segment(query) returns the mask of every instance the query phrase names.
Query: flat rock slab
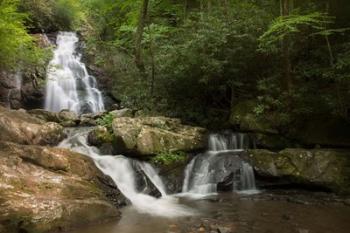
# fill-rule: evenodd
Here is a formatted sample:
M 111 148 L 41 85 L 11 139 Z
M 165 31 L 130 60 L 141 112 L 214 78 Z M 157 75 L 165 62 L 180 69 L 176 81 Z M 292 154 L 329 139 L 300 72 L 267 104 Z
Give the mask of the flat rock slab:
M 65 230 L 75 226 L 82 225 L 87 223 L 111 219 L 111 218 L 118 219 L 120 215 L 118 208 L 105 196 L 106 190 L 111 189 L 108 184 L 107 178 L 97 169 L 92 161 L 83 155 L 64 149 L 35 146 L 18 145 L 6 142 L 0 142 L 0 233 L 6 233 L 19 232 L 34 233 L 51 232 Z

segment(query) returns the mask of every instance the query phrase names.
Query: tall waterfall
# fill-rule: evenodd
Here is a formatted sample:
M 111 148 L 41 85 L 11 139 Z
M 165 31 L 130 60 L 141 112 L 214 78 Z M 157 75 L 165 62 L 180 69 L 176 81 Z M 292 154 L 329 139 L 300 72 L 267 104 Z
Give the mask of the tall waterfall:
M 81 54 L 77 52 L 77 44 L 79 40 L 75 32 L 60 32 L 57 37 L 57 47 L 54 51 L 54 55 L 48 67 L 46 88 L 45 109 L 50 111 L 57 112 L 66 109 L 79 113 L 92 112 L 100 112 L 104 111 L 104 105 L 101 93 L 97 88 L 96 81 L 94 77 L 88 74 L 85 64 L 81 60 Z
M 190 193 L 205 194 L 216 193 L 221 187 L 225 188 L 229 187 L 233 191 L 256 190 L 254 172 L 252 167 L 241 159 L 240 154 L 243 150 L 254 146 L 254 145 L 246 134 L 238 134 L 228 131 L 222 133 L 209 135 L 209 151 L 203 154 L 197 156 L 187 165 L 185 172 L 185 178 L 182 191 L 185 193 Z
M 80 129 L 80 132 L 73 133 L 59 145 L 60 147 L 67 148 L 86 155 L 92 158 L 99 169 L 105 174 L 111 177 L 125 197 L 129 199 L 135 208 L 140 212 L 165 217 L 172 217 L 192 215 L 196 213 L 192 209 L 177 203 L 177 199 L 174 197 L 168 196 L 161 178 L 159 176 L 153 167 L 149 164 L 145 162 L 140 162 L 120 155 L 118 156 L 100 155 L 98 149 L 87 145 L 87 135 L 90 129 Z M 135 164 L 144 171 L 143 172 L 147 176 L 162 195 L 162 198 L 156 198 L 138 190 L 137 183 L 137 176 L 134 164 Z

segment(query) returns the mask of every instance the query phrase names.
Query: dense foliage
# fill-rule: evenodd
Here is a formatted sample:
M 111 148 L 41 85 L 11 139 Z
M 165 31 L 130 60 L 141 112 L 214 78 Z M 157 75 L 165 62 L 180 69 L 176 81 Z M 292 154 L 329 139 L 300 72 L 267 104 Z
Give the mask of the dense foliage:
M 201 0 L 122 0 L 1 0 L 0 31 L 0 54 L 3 65 L 8 65 L 26 57 L 17 51 L 26 52 L 21 48 L 32 48 L 33 43 L 27 32 L 67 30 L 79 30 L 86 43 L 87 59 L 99 74 L 107 78 L 111 94 L 126 106 L 141 110 L 147 114 L 162 114 L 209 126 L 224 126 L 229 120 L 233 109 L 242 102 L 249 102 L 248 111 L 257 118 L 267 122 L 279 130 L 315 115 L 349 119 L 350 99 L 349 87 L 350 61 L 349 14 L 350 4 L 344 0 L 310 0 L 306 1 L 292 0 L 225 0 L 221 1 Z
M 27 14 L 18 12 L 17 8 L 18 6 L 18 1 L 14 0 L 1 0 L 0 3 L 0 68 L 7 70 L 15 69 L 18 64 L 25 66 L 36 65 L 40 62 L 43 55 L 44 57 L 43 51 L 36 47 L 35 43 L 35 39 L 28 34 L 25 26 L 24 21 L 28 18 Z

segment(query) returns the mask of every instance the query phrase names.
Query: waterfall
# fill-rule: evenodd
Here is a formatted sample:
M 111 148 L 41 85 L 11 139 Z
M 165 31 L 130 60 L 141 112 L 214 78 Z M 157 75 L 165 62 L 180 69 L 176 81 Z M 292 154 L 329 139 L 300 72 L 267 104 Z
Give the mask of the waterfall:
M 251 140 L 250 140 L 248 135 L 247 134 L 239 133 L 233 133 L 230 131 L 224 131 L 223 133 L 219 133 L 211 134 L 209 137 L 209 143 L 208 141 L 209 147 L 209 151 L 216 151 L 235 150 L 240 150 L 249 149 L 251 146 Z
M 101 92 L 97 88 L 95 78 L 88 74 L 86 66 L 81 60 L 81 55 L 77 50 L 77 44 L 79 40 L 75 32 L 60 32 L 57 37 L 57 47 L 54 51 L 53 59 L 50 62 L 48 67 L 46 87 L 45 108 L 46 110 L 56 112 L 66 109 L 79 113 L 91 112 L 95 113 L 104 111 L 104 105 Z
M 256 190 L 254 172 L 252 167 L 241 159 L 240 154 L 244 150 L 254 146 L 254 144 L 246 134 L 235 133 L 228 131 L 221 133 L 211 134 L 209 138 L 209 149 L 206 153 L 198 155 L 189 163 L 185 170 L 185 178 L 182 192 L 187 193 L 205 194 L 216 193 L 220 189 L 226 190 L 229 186 L 232 191 L 239 191 Z
M 174 217 L 192 215 L 196 213 L 191 209 L 178 203 L 178 199 L 167 195 L 166 192 L 165 186 L 154 168 L 149 164 L 145 162 L 141 162 L 122 156 L 101 155 L 98 149 L 94 147 L 88 146 L 87 140 L 87 136 L 90 130 L 89 128 L 83 128 L 78 131 L 70 133 L 67 139 L 60 143 L 59 147 L 71 149 L 72 150 L 86 155 L 92 158 L 98 168 L 106 175 L 110 176 L 124 196 L 130 200 L 134 208 L 140 212 L 163 217 Z M 134 165 L 135 164 L 140 167 L 158 190 L 162 194 L 162 198 L 157 198 L 138 191 L 137 182 L 136 183 L 137 177 Z

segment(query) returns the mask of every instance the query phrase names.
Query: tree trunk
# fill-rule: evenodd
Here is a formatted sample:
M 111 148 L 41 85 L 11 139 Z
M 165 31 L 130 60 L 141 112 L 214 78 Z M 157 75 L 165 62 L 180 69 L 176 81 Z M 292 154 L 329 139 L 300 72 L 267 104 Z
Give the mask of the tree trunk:
M 222 5 L 223 3 L 223 10 L 226 17 L 228 17 L 228 11 L 229 13 L 228 7 L 229 9 L 229 4 L 227 0 L 223 0 Z
M 143 0 L 142 8 L 141 8 L 140 12 L 138 25 L 136 33 L 135 44 L 135 63 L 139 70 L 144 73 L 145 71 L 145 69 L 142 57 L 142 41 L 144 29 L 146 22 L 148 11 L 149 0 Z
M 187 14 L 188 4 L 188 0 L 184 0 L 184 18 L 187 19 Z

